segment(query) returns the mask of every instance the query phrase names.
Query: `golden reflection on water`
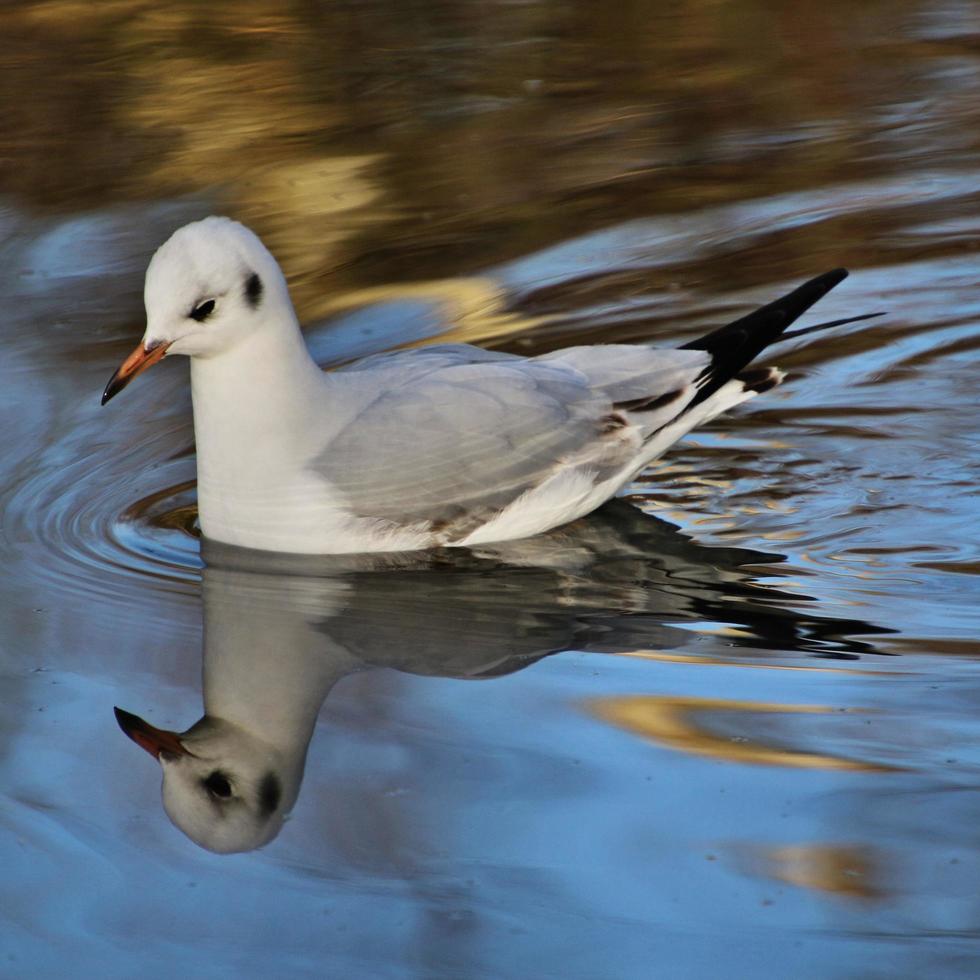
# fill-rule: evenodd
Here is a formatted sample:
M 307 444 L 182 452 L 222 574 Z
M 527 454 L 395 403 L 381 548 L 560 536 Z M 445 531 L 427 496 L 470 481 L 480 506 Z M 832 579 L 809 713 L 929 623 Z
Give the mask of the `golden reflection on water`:
M 162 7 L 126 0 L 97 5 L 60 0 L 25 5 L 10 16 L 11 23 L 44 29 L 28 36 L 43 49 L 69 27 L 74 37 L 96 32 L 119 87 L 101 95 L 109 126 L 124 130 L 142 149 L 123 180 L 129 192 L 135 196 L 198 193 L 217 199 L 214 205 L 251 225 L 270 247 L 286 271 L 301 320 L 310 320 L 388 299 L 423 299 L 435 304 L 446 321 L 446 340 L 471 342 L 523 333 L 548 320 L 510 312 L 504 288 L 486 277 L 455 277 L 341 290 L 329 282 L 347 262 L 352 240 L 368 234 L 379 235 L 406 210 L 393 200 L 385 175 L 385 153 L 342 151 L 335 146 L 339 129 L 350 126 L 352 106 L 343 99 L 323 98 L 318 86 L 331 82 L 334 38 L 322 35 L 315 59 L 310 57 L 311 27 L 307 17 L 282 12 L 281 5 L 257 0 L 244 4 L 173 4 Z
M 851 899 L 875 900 L 885 897 L 887 893 L 882 883 L 881 856 L 868 845 L 852 844 L 821 844 L 813 843 L 754 848 L 740 854 L 750 873 L 775 879 L 798 887 Z
M 350 291 L 335 297 L 324 296 L 310 304 L 320 316 L 388 301 L 417 299 L 432 304 L 438 312 L 443 328 L 438 338 L 442 342 L 472 343 L 519 335 L 548 322 L 548 316 L 531 316 L 508 308 L 508 298 L 504 288 L 488 277 L 455 278 L 394 285 L 383 285 Z M 430 343 L 432 338 L 428 337 L 418 345 Z
M 895 55 L 882 54 L 872 75 L 861 60 L 841 56 L 847 37 L 877 30 L 840 1 L 820 11 L 786 4 L 775 17 L 770 4 L 632 3 L 611 9 L 586 2 L 478 5 L 437 2 L 405 10 L 388 3 L 283 5 L 269 1 L 152 4 L 134 0 L 43 0 L 12 5 L 0 15 L 11 78 L 10 103 L 30 105 L 30 112 L 14 109 L 3 142 L 0 183 L 44 204 L 203 193 L 255 226 L 281 259 L 296 289 L 302 318 L 322 315 L 316 298 L 372 279 L 348 268 L 352 261 L 368 255 L 400 279 L 429 280 L 441 264 L 457 272 L 479 252 L 484 264 L 644 213 L 672 212 L 824 183 L 845 173 L 854 179 L 854 142 L 868 138 L 865 106 L 887 82 Z M 811 234 L 798 256 L 791 242 L 759 243 L 778 264 L 810 273 L 819 244 Z M 870 7 L 895 20 L 917 5 L 901 2 Z M 724 274 L 753 277 L 753 262 Z M 383 254 L 396 238 L 405 247 Z M 828 247 L 841 239 L 828 227 Z
M 810 769 L 841 770 L 863 772 L 895 772 L 897 768 L 881 764 L 809 751 L 770 746 L 746 737 L 735 738 L 713 732 L 702 724 L 702 714 L 733 712 L 754 714 L 801 715 L 837 715 L 841 709 L 819 705 L 796 705 L 708 698 L 647 695 L 631 695 L 590 700 L 587 704 L 591 712 L 603 720 L 666 747 L 691 754 L 740 763 Z

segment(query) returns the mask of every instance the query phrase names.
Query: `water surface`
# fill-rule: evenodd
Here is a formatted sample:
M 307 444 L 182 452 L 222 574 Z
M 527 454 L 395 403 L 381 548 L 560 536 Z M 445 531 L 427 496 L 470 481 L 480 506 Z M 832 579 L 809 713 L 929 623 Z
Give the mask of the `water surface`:
M 43 0 L 8 4 L 0 15 L 0 293 L 3 297 L 0 666 L 2 677 L 0 976 L 615 977 L 738 976 L 974 976 L 980 966 L 980 692 L 977 577 L 980 33 L 972 4 L 948 2 L 790 3 L 320 2 L 293 8 L 267 2 L 156 5 Z M 101 410 L 104 381 L 142 333 L 141 278 L 150 253 L 179 224 L 218 211 L 252 224 L 284 265 L 312 347 L 325 367 L 390 347 L 448 338 L 531 354 L 574 342 L 689 339 L 822 270 L 846 264 L 853 275 L 819 305 L 820 320 L 886 309 L 886 317 L 792 344 L 776 358 L 790 382 L 689 437 L 612 507 L 561 532 L 511 546 L 387 561 L 265 562 L 201 545 L 194 528 L 194 454 L 185 364 L 165 363 Z M 113 704 L 164 728 L 219 733 L 230 718 L 263 744 L 229 747 L 235 764 L 278 774 L 279 804 L 268 817 L 223 834 L 160 794 L 160 768 L 118 731 Z

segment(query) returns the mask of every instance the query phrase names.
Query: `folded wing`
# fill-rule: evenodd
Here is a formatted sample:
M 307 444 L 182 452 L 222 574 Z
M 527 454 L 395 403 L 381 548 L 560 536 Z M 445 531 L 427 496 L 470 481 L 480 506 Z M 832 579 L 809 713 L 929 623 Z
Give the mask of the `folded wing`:
M 316 469 L 344 494 L 355 513 L 400 524 L 421 522 L 465 528 L 483 522 L 564 466 L 591 467 L 600 478 L 628 465 L 640 448 L 645 432 L 677 415 L 694 394 L 693 382 L 709 359 L 703 351 L 669 351 L 623 345 L 579 347 L 530 360 L 456 344 L 368 359 L 350 370 L 376 373 L 377 395 L 315 460 Z M 617 406 L 641 400 L 652 402 L 662 395 L 672 395 L 669 406 L 634 412 Z

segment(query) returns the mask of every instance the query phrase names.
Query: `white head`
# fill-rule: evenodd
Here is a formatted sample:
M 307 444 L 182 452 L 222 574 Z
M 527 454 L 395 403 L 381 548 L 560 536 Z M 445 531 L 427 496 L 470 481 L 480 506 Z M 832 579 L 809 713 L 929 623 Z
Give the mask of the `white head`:
M 231 722 L 206 716 L 183 734 L 155 728 L 139 717 L 116 708 L 116 718 L 125 733 L 159 760 L 163 773 L 162 795 L 164 808 L 171 821 L 199 846 L 218 853 L 246 851 L 263 846 L 277 835 L 297 796 L 302 778 L 305 751 L 290 759 L 274 746 Z
M 114 374 L 103 395 L 103 404 L 142 371 L 170 353 L 201 357 L 215 356 L 237 345 L 254 331 L 293 314 L 287 286 L 278 264 L 256 235 L 246 227 L 228 218 L 211 216 L 178 229 L 155 253 L 147 270 L 144 292 L 147 326 L 142 343 Z

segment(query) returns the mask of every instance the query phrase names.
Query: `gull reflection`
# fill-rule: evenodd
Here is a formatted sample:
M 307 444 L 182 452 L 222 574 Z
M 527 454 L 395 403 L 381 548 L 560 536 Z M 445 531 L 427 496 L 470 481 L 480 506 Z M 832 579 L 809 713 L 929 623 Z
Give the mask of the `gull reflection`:
M 670 525 L 617 500 L 590 517 L 544 536 L 466 552 L 355 556 L 282 556 L 204 543 L 203 717 L 183 734 L 159 729 L 119 708 L 116 715 L 124 732 L 159 760 L 163 773 L 162 803 L 171 821 L 200 846 L 219 853 L 256 849 L 274 838 L 296 801 L 317 716 L 324 699 L 341 678 L 357 670 L 385 667 L 415 674 L 462 678 L 488 678 L 524 669 L 545 656 L 567 650 L 628 652 L 637 648 L 676 649 L 697 639 L 689 624 L 722 621 L 737 624 L 739 641 L 759 648 L 806 651 L 825 656 L 851 657 L 872 648 L 849 635 L 881 632 L 866 623 L 808 616 L 798 610 L 802 599 L 756 583 L 753 567 L 782 557 L 744 549 L 703 547 Z

